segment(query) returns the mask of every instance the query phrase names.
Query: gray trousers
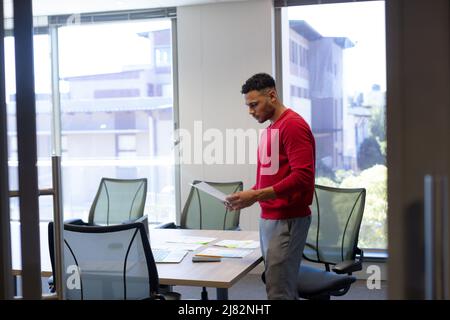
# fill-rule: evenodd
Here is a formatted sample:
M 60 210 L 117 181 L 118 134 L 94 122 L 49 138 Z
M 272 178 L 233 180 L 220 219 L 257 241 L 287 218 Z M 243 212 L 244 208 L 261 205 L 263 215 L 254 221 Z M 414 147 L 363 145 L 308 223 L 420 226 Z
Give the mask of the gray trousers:
M 294 300 L 298 298 L 297 285 L 297 279 L 303 251 L 305 244 L 309 227 L 311 222 L 311 216 L 302 217 L 279 220 L 260 219 L 260 239 L 262 254 L 264 259 L 265 267 L 266 293 L 269 300 L 281 299 L 288 300 Z

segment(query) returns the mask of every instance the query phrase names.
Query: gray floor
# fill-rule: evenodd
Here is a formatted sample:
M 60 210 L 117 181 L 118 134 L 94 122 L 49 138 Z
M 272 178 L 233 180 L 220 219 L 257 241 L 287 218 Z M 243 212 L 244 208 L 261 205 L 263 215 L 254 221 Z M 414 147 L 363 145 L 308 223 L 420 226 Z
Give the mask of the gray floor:
M 256 274 L 248 274 L 234 285 L 228 292 L 230 300 L 267 300 L 264 283 L 261 280 L 260 275 Z M 339 297 L 331 297 L 332 300 L 387 300 L 387 281 L 381 281 L 381 289 L 368 290 L 365 280 L 357 280 L 346 295 Z M 197 300 L 201 298 L 201 294 L 202 288 L 198 287 L 178 286 L 174 286 L 172 290 L 181 294 L 182 294 L 182 299 L 193 299 Z M 216 300 L 216 290 L 212 288 L 207 288 L 209 300 Z M 48 286 L 47 279 L 43 279 L 42 285 L 44 292 L 48 293 Z M 18 276 L 18 294 L 21 295 L 21 280 Z
M 268 300 L 265 291 L 265 287 L 261 280 L 259 275 L 255 274 L 248 274 L 234 285 L 233 287 L 229 289 L 229 300 Z M 332 300 L 383 300 L 387 299 L 387 286 L 386 281 L 382 281 L 381 289 L 368 290 L 365 280 L 359 280 L 354 283 L 349 291 L 346 295 L 339 297 L 332 297 Z M 197 287 L 175 286 L 173 290 L 182 294 L 182 299 L 200 299 L 202 289 Z M 212 288 L 208 288 L 208 297 L 212 300 L 216 299 L 216 290 Z

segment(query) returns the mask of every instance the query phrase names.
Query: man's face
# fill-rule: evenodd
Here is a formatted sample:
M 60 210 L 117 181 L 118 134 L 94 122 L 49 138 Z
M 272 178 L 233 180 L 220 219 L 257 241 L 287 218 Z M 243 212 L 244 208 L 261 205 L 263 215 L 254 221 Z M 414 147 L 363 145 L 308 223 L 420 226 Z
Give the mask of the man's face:
M 255 118 L 259 123 L 263 123 L 272 117 L 275 111 L 275 108 L 273 103 L 275 98 L 275 94 L 273 89 L 260 90 L 262 91 L 252 90 L 245 94 L 245 102 L 249 109 L 249 114 Z

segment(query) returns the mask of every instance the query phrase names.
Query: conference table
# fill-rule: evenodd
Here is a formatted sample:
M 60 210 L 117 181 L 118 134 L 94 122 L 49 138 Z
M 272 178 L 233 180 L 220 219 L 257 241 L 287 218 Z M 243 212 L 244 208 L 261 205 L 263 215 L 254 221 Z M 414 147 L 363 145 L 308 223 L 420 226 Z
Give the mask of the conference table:
M 150 241 L 151 245 L 155 245 L 165 241 L 167 239 L 173 239 L 184 236 L 191 237 L 206 237 L 215 238 L 215 240 L 194 251 L 189 251 L 188 253 L 180 263 L 158 263 L 157 266 L 160 284 L 174 286 L 178 285 L 187 286 L 209 287 L 217 289 L 217 300 L 228 300 L 228 289 L 230 288 L 260 263 L 262 262 L 262 257 L 260 248 L 252 249 L 249 254 L 241 258 L 222 258 L 220 262 L 192 262 L 192 256 L 196 253 L 222 240 L 254 240 L 259 242 L 259 233 L 256 231 L 229 231 L 207 230 L 175 229 L 150 229 Z
M 168 239 L 173 239 L 183 237 L 189 237 L 214 238 L 214 240 L 194 251 L 189 251 L 188 253 L 180 263 L 157 263 L 157 267 L 160 284 L 172 286 L 180 285 L 185 286 L 193 286 L 215 288 L 217 289 L 217 300 L 228 300 L 228 289 L 230 288 L 260 263 L 263 261 L 260 248 L 245 250 L 250 250 L 249 254 L 241 258 L 222 258 L 220 262 L 192 262 L 192 256 L 217 242 L 224 240 L 254 240 L 259 242 L 259 233 L 256 231 L 233 231 L 178 229 L 161 229 L 155 228 L 149 230 L 151 246 L 156 246 L 163 243 Z M 42 262 L 41 276 L 46 277 L 52 275 L 50 263 L 45 258 Z M 15 257 L 13 265 L 13 275 L 18 277 L 21 273 L 20 261 Z

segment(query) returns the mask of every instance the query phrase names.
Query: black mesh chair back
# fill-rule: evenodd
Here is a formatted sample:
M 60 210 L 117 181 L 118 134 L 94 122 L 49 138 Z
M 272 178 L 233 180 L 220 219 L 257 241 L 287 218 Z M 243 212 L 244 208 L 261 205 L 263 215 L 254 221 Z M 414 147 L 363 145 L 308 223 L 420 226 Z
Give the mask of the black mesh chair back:
M 312 222 L 308 233 L 307 240 L 303 253 L 304 259 L 325 265 L 325 270 L 304 263 L 300 266 L 297 280 L 298 296 L 305 299 L 322 299 L 329 300 L 331 296 L 340 296 L 345 295 L 356 280 L 352 273 L 362 269 L 363 251 L 357 247 L 359 232 L 364 210 L 366 192 L 364 188 L 354 189 L 347 189 L 328 187 L 316 185 L 312 207 Z M 333 265 L 332 270 L 329 265 Z
M 88 224 L 93 225 L 110 225 L 123 223 L 125 221 L 133 221 L 143 216 L 147 192 L 147 178 L 137 179 L 120 179 L 102 178 L 96 195 L 90 210 L 89 215 Z
M 127 300 L 153 298 L 158 296 L 159 285 L 157 270 L 145 229 L 142 223 L 132 223 L 120 225 L 108 226 L 64 225 L 64 286 L 67 299 L 78 300 L 116 299 Z
M 180 227 L 184 229 L 198 229 L 221 230 L 236 230 L 239 226 L 240 210 L 230 211 L 220 201 L 208 194 L 192 186 L 185 205 L 182 212 Z M 207 183 L 226 194 L 231 194 L 243 190 L 243 183 L 239 181 L 237 182 L 207 182 Z M 201 181 L 195 180 L 193 185 Z
M 362 188 L 354 189 L 346 189 L 329 187 L 316 185 L 313 202 L 311 207 L 312 215 L 312 222 L 308 233 L 307 240 L 304 251 L 304 258 L 310 261 L 333 265 L 348 260 L 354 260 L 359 249 L 357 247 L 359 232 L 364 210 L 366 190 Z

